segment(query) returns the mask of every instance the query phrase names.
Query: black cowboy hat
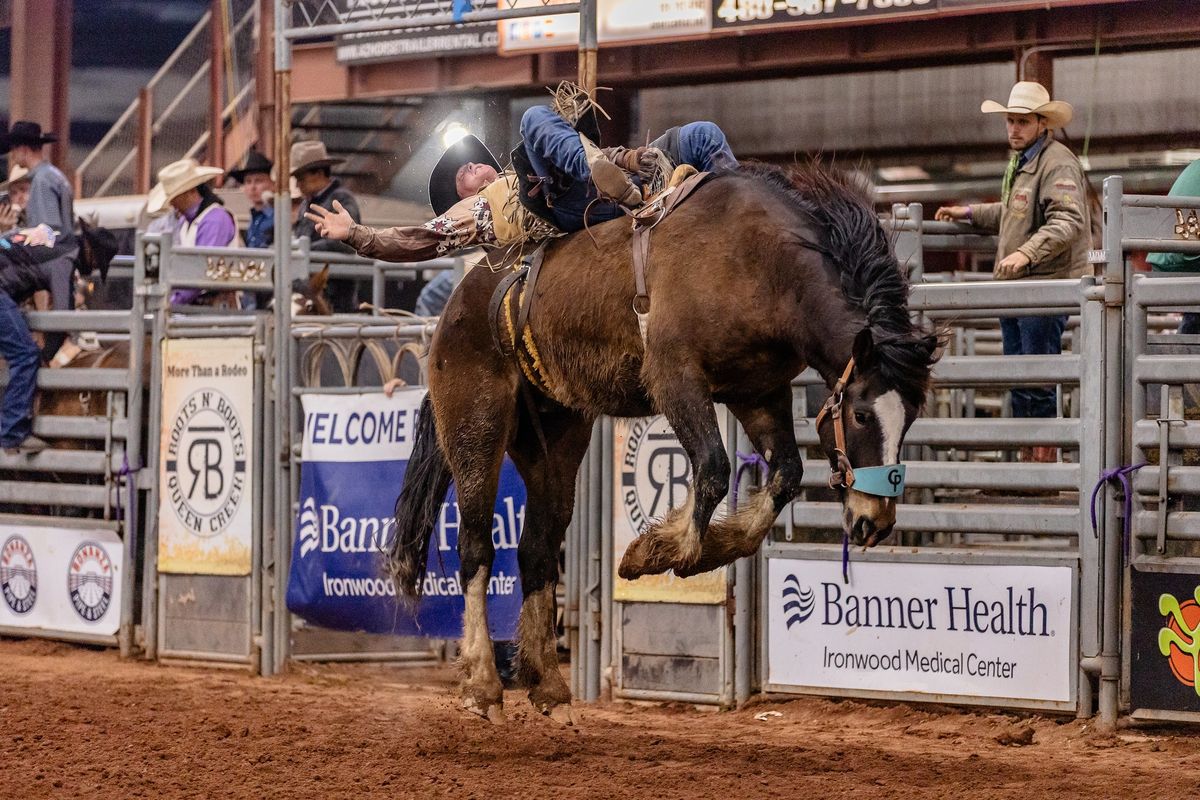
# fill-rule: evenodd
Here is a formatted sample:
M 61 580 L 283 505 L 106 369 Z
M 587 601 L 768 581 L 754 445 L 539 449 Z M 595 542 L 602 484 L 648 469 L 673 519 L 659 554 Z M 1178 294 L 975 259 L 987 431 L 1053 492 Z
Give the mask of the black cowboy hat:
M 0 137 L 0 155 L 9 152 L 13 146 L 24 145 L 32 147 L 39 147 L 45 144 L 57 142 L 58 138 L 55 134 L 47 132 L 43 134 L 40 124 L 30 121 L 18 120 L 13 123 L 11 129 Z
M 81 245 L 75 261 L 80 274 L 86 277 L 98 270 L 102 284 L 106 280 L 109 267 L 119 248 L 115 235 L 109 230 L 102 227 L 89 225 L 85 220 L 79 218 Z
M 430 203 L 436 216 L 441 216 L 460 200 L 456 186 L 456 176 L 459 169 L 467 163 L 483 163 L 491 166 L 499 173 L 501 168 L 497 160 L 480 139 L 468 133 L 444 152 L 432 170 L 429 182 L 429 191 Z
M 228 175 L 243 184 L 247 175 L 259 173 L 270 175 L 273 168 L 273 162 L 256 149 L 252 149 L 247 156 L 245 162 L 241 167 L 229 171 Z

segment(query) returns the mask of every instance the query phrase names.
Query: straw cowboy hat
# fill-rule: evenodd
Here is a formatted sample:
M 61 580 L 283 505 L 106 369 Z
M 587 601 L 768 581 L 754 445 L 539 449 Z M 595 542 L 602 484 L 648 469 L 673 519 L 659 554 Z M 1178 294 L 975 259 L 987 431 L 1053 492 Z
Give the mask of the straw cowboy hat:
M 292 176 L 297 176 L 302 172 L 341 163 L 346 159 L 338 158 L 331 158 L 328 154 L 325 144 L 318 140 L 296 142 L 292 145 L 290 153 L 290 167 Z
M 1028 81 L 1022 81 L 1015 84 L 1011 91 L 1007 106 L 992 100 L 985 100 L 981 105 L 981 113 L 992 113 L 1036 114 L 1044 117 L 1051 128 L 1061 129 L 1069 123 L 1073 114 L 1073 106 L 1063 101 L 1052 101 L 1046 88 L 1039 83 Z
M 171 200 L 185 192 L 224 174 L 224 170 L 217 167 L 202 166 L 194 159 L 186 158 L 163 167 L 158 173 L 158 182 L 148 195 L 146 213 L 152 216 L 164 211 Z
M 45 144 L 57 142 L 58 138 L 55 134 L 48 132 L 43 134 L 40 124 L 30 121 L 18 120 L 13 123 L 10 130 L 6 133 L 0 134 L 0 154 L 8 153 L 13 146 L 24 145 L 32 147 L 40 147 Z
M 468 134 L 446 149 L 432 170 L 429 182 L 430 203 L 436 215 L 440 216 L 461 200 L 457 193 L 456 178 L 458 170 L 467 163 L 479 163 L 491 165 L 498 173 L 502 171 L 498 161 L 479 138 L 473 135 Z
M 0 191 L 8 190 L 14 184 L 30 180 L 28 169 L 19 165 L 14 165 L 11 169 L 7 180 L 0 184 Z

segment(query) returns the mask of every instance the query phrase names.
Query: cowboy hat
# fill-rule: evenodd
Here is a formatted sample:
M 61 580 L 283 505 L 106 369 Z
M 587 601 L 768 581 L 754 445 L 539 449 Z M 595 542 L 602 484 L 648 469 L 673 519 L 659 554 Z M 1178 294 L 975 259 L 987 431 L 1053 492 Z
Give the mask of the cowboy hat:
M 489 165 L 499 173 L 501 169 L 499 163 L 482 141 L 473 135 L 468 134 L 444 151 L 432 171 L 429 182 L 430 203 L 436 215 L 440 216 L 461 200 L 456 187 L 456 178 L 458 170 L 467 163 L 480 163 Z
M 58 138 L 55 134 L 47 132 L 43 134 L 40 124 L 30 121 L 18 120 L 13 123 L 10 130 L 0 137 L 0 155 L 9 152 L 13 146 L 23 145 L 33 147 L 40 147 L 45 144 L 57 142 Z
M 250 174 L 265 174 L 273 177 L 273 163 L 256 149 L 252 149 L 248 154 L 245 161 L 241 167 L 229 171 L 229 176 L 241 183 L 245 182 L 246 176 Z
M 291 176 L 297 176 L 302 172 L 341 163 L 346 159 L 338 158 L 331 158 L 328 154 L 325 144 L 318 140 L 295 142 L 291 148 L 290 154 Z
M 153 216 L 163 211 L 171 200 L 185 192 L 224 174 L 224 170 L 218 167 L 201 166 L 195 159 L 186 158 L 167 165 L 158 172 L 158 182 L 148 195 L 146 213 Z
M 1022 81 L 1015 84 L 1011 91 L 1007 106 L 991 100 L 985 100 L 980 107 L 981 113 L 999 113 L 1036 114 L 1045 118 L 1049 127 L 1061 129 L 1069 123 L 1073 114 L 1073 106 L 1063 101 L 1052 101 L 1046 88 L 1039 83 L 1028 81 Z
M 31 180 L 28 169 L 19 165 L 14 165 L 11 169 L 7 180 L 0 184 L 0 191 L 8 190 L 14 184 Z

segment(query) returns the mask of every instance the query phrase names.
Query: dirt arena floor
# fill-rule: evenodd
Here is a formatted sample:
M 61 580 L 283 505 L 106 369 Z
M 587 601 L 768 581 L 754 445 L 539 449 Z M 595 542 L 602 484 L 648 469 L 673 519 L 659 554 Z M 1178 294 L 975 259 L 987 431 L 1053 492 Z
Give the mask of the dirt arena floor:
M 121 662 L 113 652 L 45 642 L 0 640 L 0 797 L 176 798 L 443 797 L 468 798 L 786 798 L 790 800 L 902 798 L 1107 799 L 1195 798 L 1200 792 L 1200 732 L 1163 728 L 1126 728 L 1114 735 L 1097 735 L 1082 721 L 936 708 L 809 699 L 757 702 L 738 712 L 719 713 L 675 705 L 601 704 L 582 708 L 579 728 L 564 728 L 532 712 L 521 691 L 507 694 L 509 721 L 500 727 L 469 716 L 456 707 L 450 668 L 430 671 L 366 665 L 301 667 L 282 677 L 258 680 L 237 672 Z

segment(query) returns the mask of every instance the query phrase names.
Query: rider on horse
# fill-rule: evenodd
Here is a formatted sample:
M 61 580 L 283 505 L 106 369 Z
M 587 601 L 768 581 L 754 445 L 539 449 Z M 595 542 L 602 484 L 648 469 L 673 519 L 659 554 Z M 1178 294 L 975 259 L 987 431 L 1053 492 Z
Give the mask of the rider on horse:
M 344 240 L 363 256 L 410 263 L 442 256 L 451 251 L 480 246 L 505 247 L 581 230 L 588 225 L 613 219 L 643 203 L 641 184 L 653 172 L 662 153 L 673 165 L 688 164 L 702 172 L 737 168 L 737 162 L 720 128 L 712 122 L 695 122 L 671 129 L 647 147 L 599 149 L 592 141 L 599 135 L 587 130 L 587 115 L 577 127 L 547 105 L 529 108 L 521 120 L 522 143 L 513 153 L 513 168 L 505 171 L 480 140 L 470 134 L 446 150 L 432 172 L 429 185 L 430 199 L 436 217 L 422 225 L 379 230 L 355 223 L 338 204 L 333 212 L 315 208 L 307 214 L 323 237 Z

